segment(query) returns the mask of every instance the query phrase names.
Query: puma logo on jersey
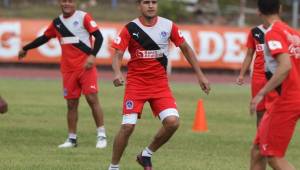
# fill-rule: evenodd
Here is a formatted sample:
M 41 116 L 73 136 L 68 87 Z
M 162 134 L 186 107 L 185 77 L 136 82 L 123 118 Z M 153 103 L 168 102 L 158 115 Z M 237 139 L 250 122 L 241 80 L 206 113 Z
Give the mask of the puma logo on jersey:
M 57 26 L 57 28 L 60 28 L 61 25 L 59 24 L 55 26 Z
M 258 38 L 260 38 L 260 34 L 256 34 L 254 35 Z
M 139 37 L 139 32 L 137 33 L 132 33 L 132 34 L 137 40 Z

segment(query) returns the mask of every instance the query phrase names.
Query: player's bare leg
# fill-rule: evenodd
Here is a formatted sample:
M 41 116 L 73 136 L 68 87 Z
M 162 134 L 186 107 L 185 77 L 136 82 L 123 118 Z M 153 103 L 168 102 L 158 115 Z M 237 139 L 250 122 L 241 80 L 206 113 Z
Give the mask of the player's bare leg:
M 58 146 L 60 148 L 69 148 L 76 147 L 77 145 L 77 137 L 76 133 L 77 129 L 78 113 L 78 111 L 79 99 L 67 99 L 67 113 L 68 131 L 69 133 L 68 138 L 64 143 Z
M 135 126 L 134 124 L 122 124 L 121 127 L 114 140 L 113 149 L 112 160 L 111 164 L 116 165 L 118 165 L 122 156 L 123 153 L 128 143 L 128 141 L 130 137 L 134 130 Z
M 93 93 L 95 94 L 89 94 L 85 96 L 88 103 L 92 111 L 93 116 L 95 123 L 97 127 L 100 127 L 104 125 L 104 121 L 103 121 L 104 119 L 103 112 L 100 104 L 99 101 L 97 93 Z
M 257 111 L 257 123 L 256 121 L 257 127 L 258 127 L 261 120 L 265 112 L 265 110 L 261 111 Z
M 100 104 L 97 93 L 92 93 L 94 94 L 89 94 L 85 95 L 87 101 L 91 109 L 92 113 L 97 129 L 97 141 L 96 148 L 105 148 L 107 145 L 105 130 L 104 125 L 104 116 L 103 111 Z
M 179 118 L 175 116 L 170 116 L 164 119 L 162 123 L 163 123 L 163 125 L 156 135 L 151 143 L 148 147 L 151 151 L 155 152 L 156 151 L 164 144 L 169 140 L 178 128 L 179 126 Z
M 251 148 L 251 153 L 250 157 L 251 155 L 250 166 L 250 170 L 266 170 L 267 161 L 266 157 L 262 156 L 260 153 L 259 149 L 257 145 L 253 145 L 252 150 Z
M 67 102 L 67 106 L 68 110 L 67 113 L 68 129 L 69 133 L 73 133 L 76 134 L 77 128 L 78 115 L 78 111 L 79 99 L 68 99 Z
M 277 157 L 269 157 L 268 160 L 269 165 L 275 170 L 296 170 L 296 168 L 291 165 L 286 159 Z
M 154 151 L 155 152 L 156 151 L 169 140 L 178 128 L 179 126 L 179 120 L 178 116 L 169 116 L 165 118 L 162 123 L 163 125 L 157 133 L 154 138 L 150 145 L 143 150 L 142 153 L 137 156 L 137 161 L 140 165 L 144 167 L 144 170 L 152 170 L 152 166 L 151 157 Z

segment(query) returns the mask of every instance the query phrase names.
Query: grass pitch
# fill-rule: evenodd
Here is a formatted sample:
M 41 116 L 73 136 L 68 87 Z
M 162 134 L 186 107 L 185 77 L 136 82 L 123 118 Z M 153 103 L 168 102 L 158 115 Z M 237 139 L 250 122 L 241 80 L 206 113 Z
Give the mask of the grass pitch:
M 79 146 L 74 149 L 58 149 L 57 145 L 63 143 L 67 136 L 66 125 L 66 104 L 62 96 L 61 84 L 60 80 L 28 80 L 0 79 L 0 93 L 9 102 L 9 113 L 5 115 L 0 115 L 0 170 L 106 170 L 110 162 L 113 138 L 120 126 L 122 106 L 123 88 L 114 88 L 111 82 L 100 81 L 100 98 L 105 114 L 105 124 L 107 132 L 109 145 L 106 149 L 101 150 L 95 149 L 96 132 L 94 123 L 88 106 L 83 97 L 81 100 L 78 126 Z M 162 148 L 154 154 L 153 159 L 154 169 L 159 170 L 241 170 L 248 169 L 250 143 L 255 135 L 255 118 L 248 115 L 249 91 L 249 86 L 239 87 L 232 85 L 214 85 L 210 96 L 205 96 L 197 85 L 192 83 L 186 84 L 172 82 L 172 87 L 181 116 L 181 126 L 173 138 Z M 138 124 L 120 164 L 123 170 L 137 170 L 141 169 L 135 161 L 135 157 L 150 141 L 160 125 L 160 121 L 152 117 L 151 112 L 147 103 L 142 118 Z M 207 133 L 196 133 L 191 131 L 198 98 L 203 98 L 209 130 Z M 287 157 L 296 167 L 300 168 L 300 133 L 299 124 L 287 153 Z

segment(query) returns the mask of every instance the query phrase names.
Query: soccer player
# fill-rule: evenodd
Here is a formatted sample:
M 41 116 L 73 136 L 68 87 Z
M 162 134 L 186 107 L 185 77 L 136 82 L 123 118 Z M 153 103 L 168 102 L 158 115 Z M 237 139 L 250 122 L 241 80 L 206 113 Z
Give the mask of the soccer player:
M 0 113 L 3 114 L 7 112 L 8 110 L 8 105 L 6 101 L 4 100 L 5 99 L 0 96 Z
M 141 14 L 141 16 L 128 23 L 123 29 L 112 45 L 115 50 L 112 66 L 115 74 L 114 83 L 116 87 L 124 85 L 124 79 L 120 68 L 123 55 L 126 49 L 128 48 L 131 58 L 128 64 L 128 69 L 124 99 L 123 104 L 123 119 L 121 127 L 114 140 L 112 159 L 108 170 L 118 170 L 120 160 L 128 142 L 130 136 L 134 130 L 137 119 L 141 117 L 143 108 L 145 102 L 149 102 L 154 115 L 160 119 L 162 126 L 155 136 L 153 140 L 137 157 L 137 162 L 146 170 L 152 170 L 151 155 L 170 139 L 179 126 L 179 116 L 176 104 L 168 84 L 168 80 L 166 72 L 169 41 L 171 41 L 180 48 L 188 62 L 191 64 L 196 73 L 200 86 L 204 92 L 208 94 L 210 90 L 210 86 L 208 81 L 198 65 L 194 52 L 183 37 L 176 24 L 167 19 L 157 16 L 158 0 L 137 0 L 137 6 Z
M 22 48 L 19 53 L 19 58 L 25 57 L 28 50 L 38 47 L 47 42 L 52 38 L 58 38 L 62 48 L 61 69 L 63 80 L 63 93 L 66 100 L 68 110 L 67 114 L 68 130 L 69 134 L 67 140 L 62 144 L 57 147 L 62 148 L 69 148 L 77 146 L 77 137 L 76 130 L 77 132 L 78 109 L 80 94 L 83 93 L 91 109 L 97 128 L 97 139 L 96 148 L 104 148 L 107 144 L 103 118 L 103 113 L 98 98 L 97 71 L 94 62 L 97 54 L 101 47 L 103 40 L 102 35 L 96 23 L 93 19 L 90 14 L 82 11 L 76 10 L 76 0 L 59 0 L 62 12 L 60 16 L 54 19 L 43 35 L 39 37 L 32 42 Z M 92 35 L 95 39 L 94 46 L 92 40 Z
M 255 54 L 254 65 L 251 80 L 251 89 L 252 99 L 266 83 L 267 81 L 265 73 L 264 56 L 264 38 L 266 30 L 265 26 L 262 24 L 251 29 L 248 36 L 247 45 L 247 52 L 241 68 L 240 73 L 236 81 L 237 85 L 243 85 L 244 83 L 244 77 L 251 64 L 253 60 L 254 52 Z M 258 105 L 256 109 L 257 119 L 257 127 L 263 115 L 266 110 L 266 98 L 264 98 Z
M 267 163 L 275 170 L 296 170 L 285 158 L 285 153 L 295 128 L 297 122 L 300 117 L 300 38 L 300 34 L 295 30 L 291 28 L 282 21 L 279 16 L 280 6 L 279 0 L 258 0 L 258 7 L 261 17 L 269 27 L 265 35 L 266 53 L 267 54 L 266 61 L 267 70 L 272 77 L 253 99 L 251 103 L 251 109 L 252 113 L 255 112 L 256 106 L 268 92 L 275 89 L 279 95 L 264 115 L 259 126 L 254 144 L 251 150 L 251 159 L 250 170 L 261 170 L 266 169 Z

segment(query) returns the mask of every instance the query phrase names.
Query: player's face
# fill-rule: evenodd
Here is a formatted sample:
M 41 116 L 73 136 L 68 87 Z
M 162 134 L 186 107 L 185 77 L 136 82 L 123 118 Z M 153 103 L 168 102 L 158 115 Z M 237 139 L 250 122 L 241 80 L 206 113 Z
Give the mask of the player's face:
M 151 18 L 150 19 L 157 16 L 157 6 L 158 8 L 157 0 L 142 0 L 138 6 L 139 9 L 142 15 L 147 18 Z
M 75 10 L 76 6 L 75 0 L 60 0 L 60 3 L 62 11 L 64 14 L 69 15 L 73 14 Z

